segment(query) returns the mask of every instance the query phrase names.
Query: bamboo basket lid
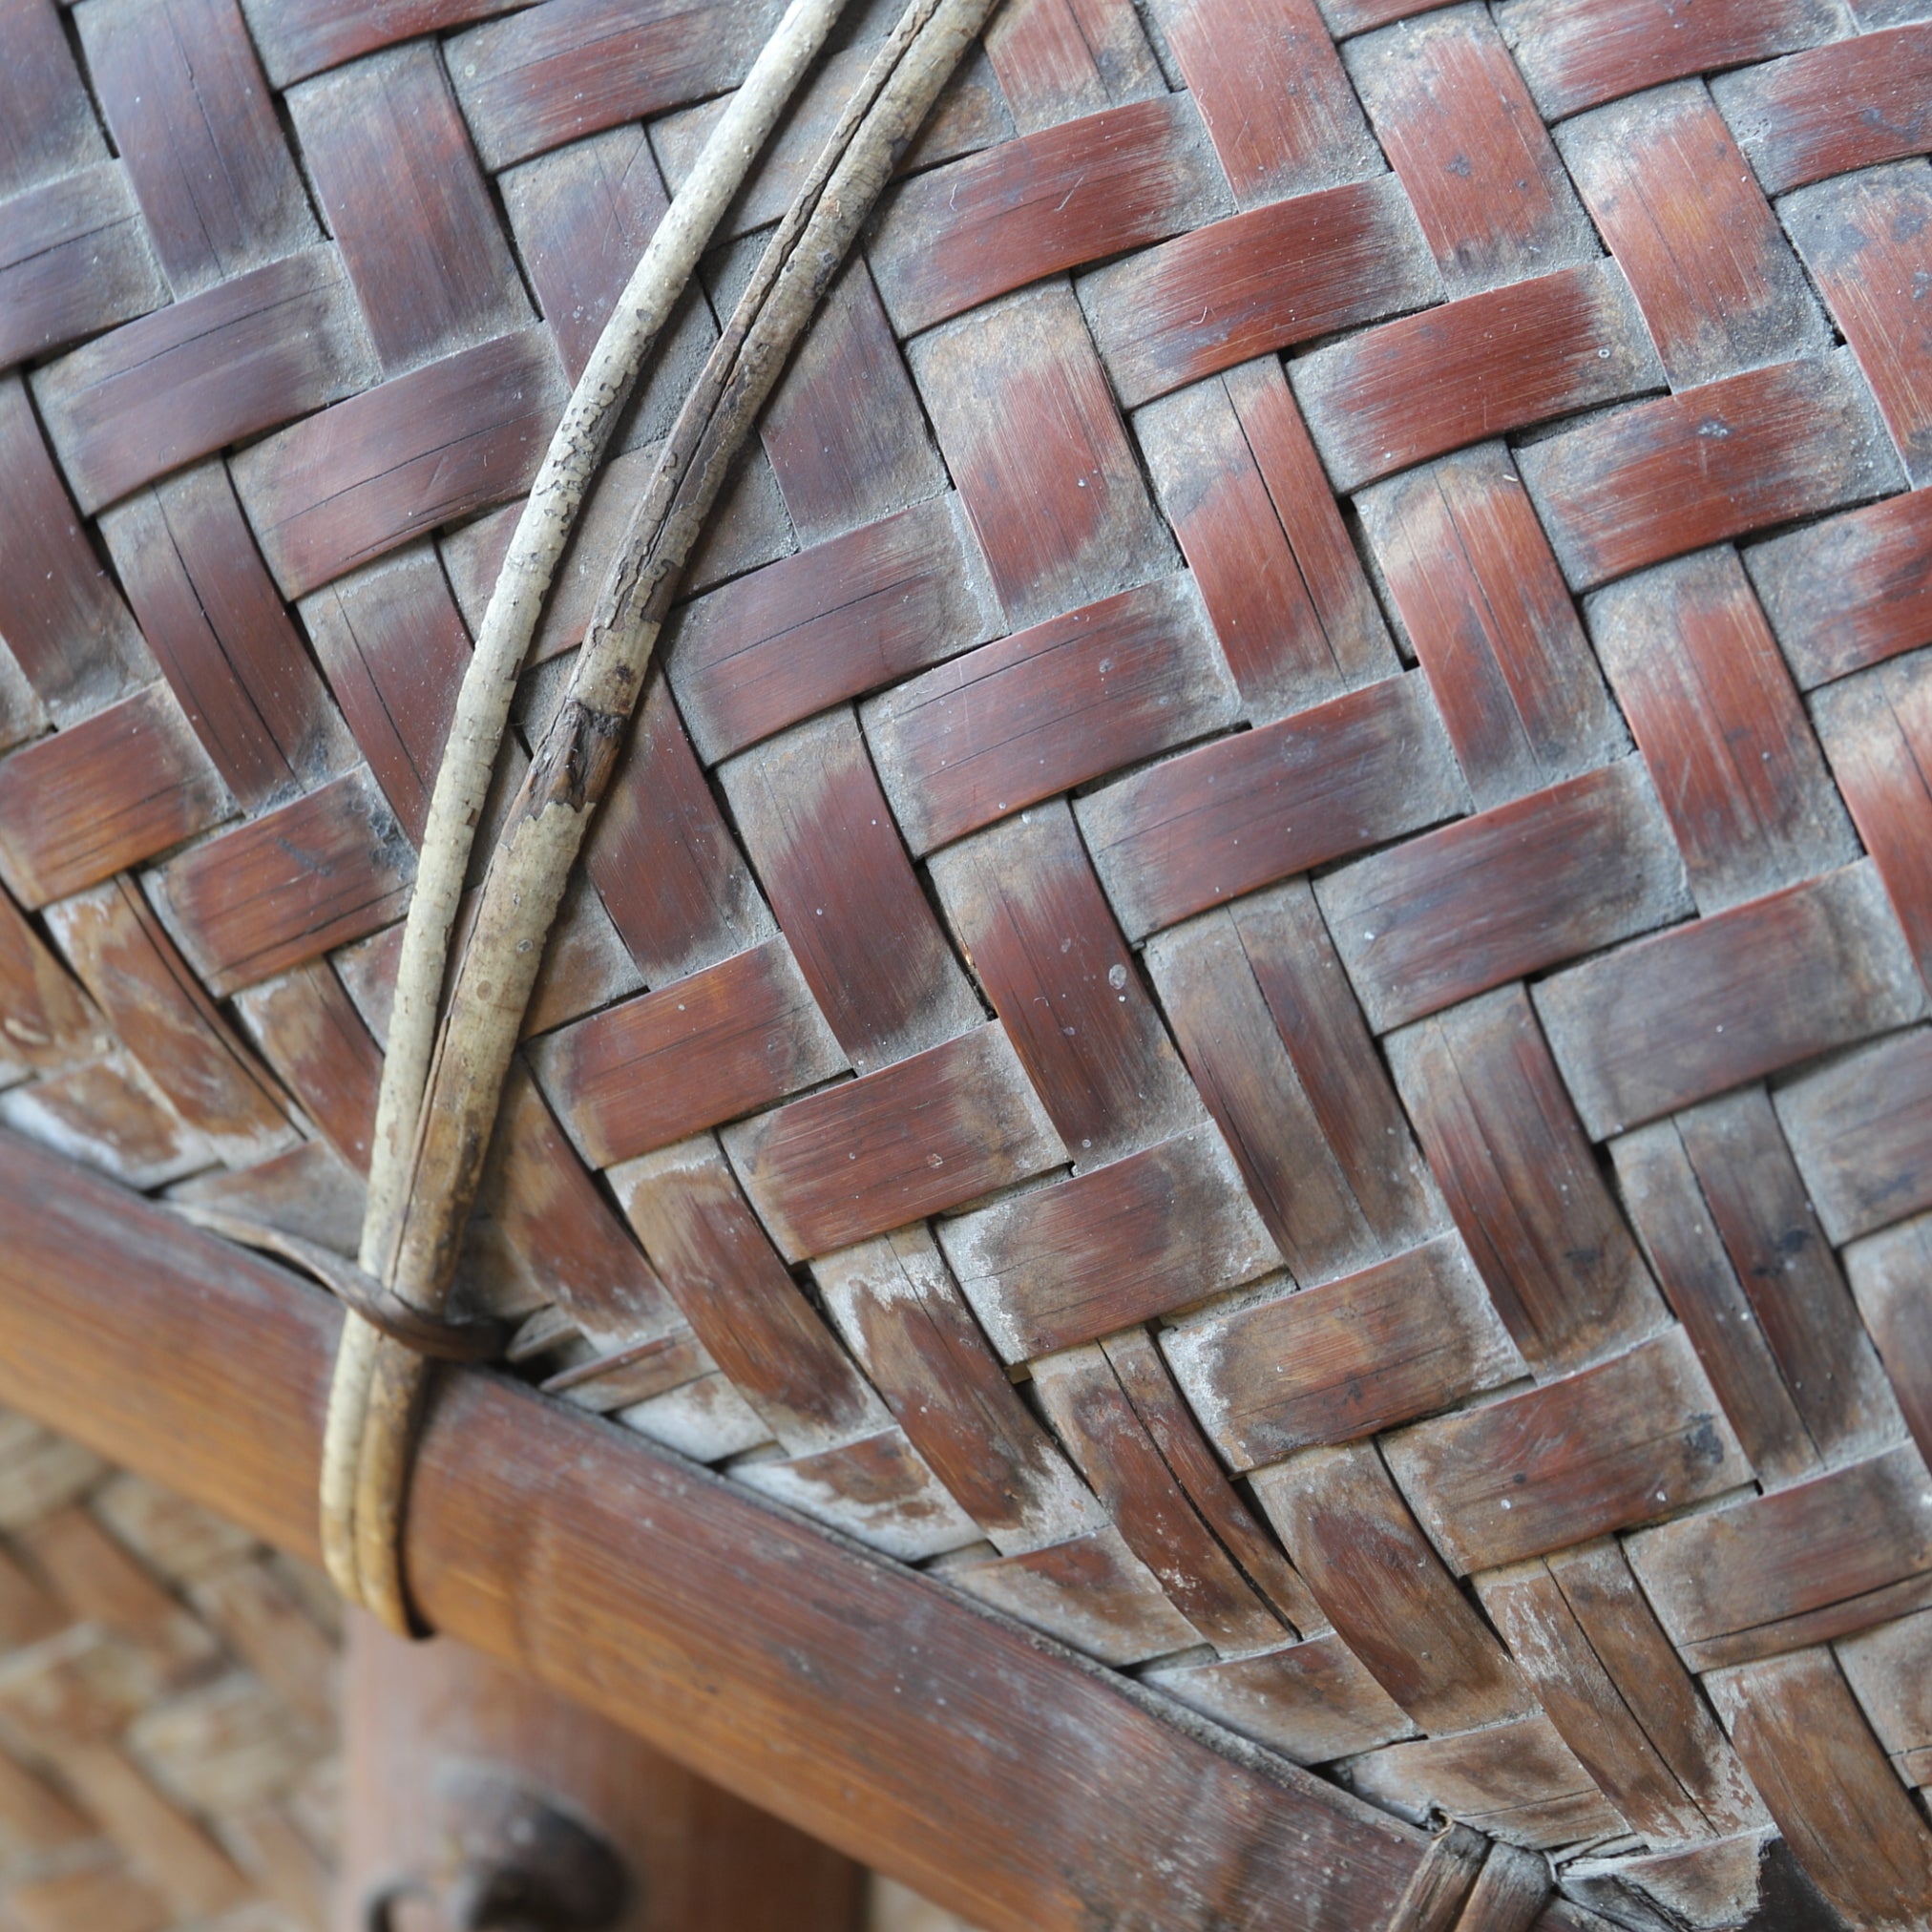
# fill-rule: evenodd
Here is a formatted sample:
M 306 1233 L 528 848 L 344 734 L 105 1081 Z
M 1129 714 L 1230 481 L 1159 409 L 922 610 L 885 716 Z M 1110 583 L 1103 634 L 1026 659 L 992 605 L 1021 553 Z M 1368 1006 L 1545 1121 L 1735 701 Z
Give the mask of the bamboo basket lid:
M 1497 1844 L 1459 1923 L 1731 1926 L 1780 1897 L 1803 1924 L 1932 1926 L 1932 7 L 1923 0 L 1004 0 L 830 291 L 698 555 L 544 965 L 461 1272 L 470 1302 L 516 1322 L 520 1370 L 1414 1819 L 1456 1818 Z M 402 914 L 457 681 L 549 430 L 640 251 L 777 15 L 776 1 L 0 0 L 0 1121 L 142 1190 L 353 1251 Z M 520 685 L 502 803 L 556 704 L 605 564 L 691 375 L 890 12 L 850 18 L 682 305 L 592 499 Z

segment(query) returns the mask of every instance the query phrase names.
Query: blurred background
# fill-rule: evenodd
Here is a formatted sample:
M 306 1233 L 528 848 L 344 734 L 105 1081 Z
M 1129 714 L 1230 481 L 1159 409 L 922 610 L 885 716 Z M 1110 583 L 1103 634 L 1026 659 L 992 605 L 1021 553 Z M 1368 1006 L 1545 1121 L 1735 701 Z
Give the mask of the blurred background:
M 334 1899 L 342 1832 L 341 1608 L 323 1575 L 25 1418 L 0 1409 L 0 1932 L 357 1932 L 361 1917 L 350 1900 Z M 856 1883 L 853 1923 L 868 1932 L 971 1932 L 957 1920 L 884 1878 Z M 727 1922 L 665 1900 L 649 1932 Z M 397 1912 L 394 1932 L 437 1926 L 434 1908 L 416 1903 Z M 382 1823 L 408 1834 L 399 1809 Z

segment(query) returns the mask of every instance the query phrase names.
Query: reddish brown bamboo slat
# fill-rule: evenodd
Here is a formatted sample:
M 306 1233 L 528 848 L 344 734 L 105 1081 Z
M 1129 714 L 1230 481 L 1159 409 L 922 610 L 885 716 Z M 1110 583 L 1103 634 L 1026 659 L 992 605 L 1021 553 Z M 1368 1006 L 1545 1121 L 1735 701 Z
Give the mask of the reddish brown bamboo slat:
M 1719 550 L 1650 572 L 1598 595 L 1587 606 L 1599 652 L 1670 818 L 1699 911 L 1712 913 L 1819 874 L 1857 857 L 1843 812 L 1777 649 L 1741 570 L 1730 553 Z
M 1902 25 L 1836 42 L 1719 78 L 1713 90 L 1767 193 L 1775 194 L 1821 178 L 1921 152 L 1932 139 L 1932 128 L 1923 112 L 1924 85 L 1932 58 L 1932 32 L 1923 25 Z
M 1932 1518 L 1916 1452 L 1907 1445 L 1761 1498 L 1749 1498 L 1644 1532 L 1626 1544 L 1634 1568 L 1668 1632 L 1692 1668 L 1702 1670 L 1775 1654 L 1870 1627 L 1932 1600 L 1932 1556 L 1923 1526 Z
M 1054 1166 L 1065 1156 L 1002 1031 L 995 1022 L 748 1123 L 730 1143 L 748 1189 L 783 1250 L 793 1258 L 824 1253 L 976 1197 Z
M 1016 625 L 1036 622 L 1144 580 L 1167 567 L 1173 546 L 1153 510 L 1079 306 L 1063 284 L 1048 283 L 931 331 L 913 349 L 912 364 L 945 457 L 981 544 L 1008 619 Z
M 1327 876 L 1316 892 L 1354 987 L 1376 1030 L 1387 1030 L 1506 981 L 1654 927 L 1684 910 L 1680 861 L 1660 821 L 1653 794 L 1628 761 L 1622 762 L 1458 822 Z M 1495 908 L 1535 908 L 1521 921 Z
M 1202 1098 L 1223 1131 L 1257 1208 L 1296 1278 L 1305 1283 L 1350 1271 L 1418 1241 L 1441 1225 L 1440 1205 L 1306 882 L 1292 883 L 1155 937 L 1144 955 Z
M 1093 277 L 1083 285 L 1086 298 L 1102 315 L 1098 344 L 1124 402 L 1137 404 L 1273 349 L 1428 302 L 1437 286 L 1405 202 L 1385 178 L 1326 189 L 1238 214 Z
M 326 961 L 307 965 L 238 997 L 237 1007 L 266 1059 L 329 1143 L 352 1168 L 368 1170 L 380 1075 L 381 1052 L 337 975 Z
M 340 409 L 304 421 L 255 448 L 236 471 L 238 490 L 283 593 L 295 597 L 397 547 L 424 528 L 494 504 L 528 487 L 563 402 L 559 373 L 545 331 L 531 329 L 502 336 L 357 394 Z
M 1613 1348 L 1637 1342 L 1656 1329 L 1661 1313 L 1647 1270 L 1601 1175 L 1529 1000 L 1520 988 L 1508 988 L 1415 1028 L 1391 1041 L 1395 1075 L 1413 1110 L 1419 1138 L 1502 1321 L 1524 1354 L 1545 1372 L 1575 1367 Z
M 828 1033 L 784 939 L 776 939 L 563 1029 L 547 1040 L 538 1063 L 541 1075 L 587 1156 L 598 1166 L 612 1165 L 771 1102 L 841 1070 L 847 1058 Z
M 774 22 L 768 10 L 732 10 L 713 6 L 689 14 L 662 11 L 639 19 L 606 0 L 580 0 L 556 15 L 510 20 L 477 29 L 454 42 L 460 98 L 487 166 L 498 166 L 568 139 L 736 83 Z
M 1131 936 L 1143 935 L 1235 895 L 1455 813 L 1461 804 L 1461 785 L 1418 677 L 1387 680 L 1257 730 L 1221 741 L 1123 780 L 1082 801 L 1080 817 L 1099 872 Z
M 820 318 L 766 408 L 760 434 L 800 542 L 809 544 L 886 516 L 941 491 L 947 482 L 872 274 L 862 261 L 850 263 L 829 294 Z
M 1232 1163 L 1212 1128 L 1193 1129 L 1118 1161 L 941 1225 L 941 1243 L 995 1347 L 1010 1361 L 1091 1339 L 1266 1273 L 1279 1258 L 1247 1199 L 1226 1187 Z
M 364 773 L 352 772 L 289 805 L 196 848 L 172 863 L 157 880 L 157 892 L 183 947 L 212 990 L 224 995 L 387 926 L 403 912 L 410 872 L 407 847 Z
M 606 805 L 587 844 L 584 869 L 646 978 L 656 983 L 680 976 L 767 937 L 773 929 L 758 891 L 697 761 L 666 684 L 659 681 L 641 706 L 637 724 L 614 770 Z
M 1042 1406 L 1120 1527 L 1124 1540 L 1158 1575 L 1170 1601 L 1221 1654 L 1237 1655 L 1273 1647 L 1289 1634 L 1214 1535 L 1211 1520 L 1194 1508 L 1103 1349 L 1090 1346 L 1045 1357 L 1035 1372 Z
M 982 568 L 954 496 L 911 508 L 753 572 L 691 603 L 679 624 L 669 661 L 682 709 L 705 759 L 723 758 L 842 700 L 854 698 L 983 640 L 994 625 Z
M 1570 584 L 1579 590 L 1691 550 L 1886 491 L 1899 474 L 1896 455 L 1882 436 L 1874 407 L 1849 378 L 1842 356 L 1781 365 L 1731 377 L 1576 429 L 1522 452 L 1521 469 Z
M 1748 1779 L 1613 1544 L 1597 1544 L 1479 1579 L 1481 1599 L 1537 1688 L 1558 1729 L 1620 1811 L 1634 1826 L 1664 1841 L 1727 1834 L 1761 1824 L 1764 1815 Z
M 1854 1294 L 1895 1389 L 1904 1422 L 1922 1456 L 1932 1439 L 1932 1320 L 1927 1319 L 1922 1298 L 1914 1295 L 1913 1287 L 1922 1276 L 1930 1227 L 1922 1215 L 1861 1245 L 1849 1259 Z
M 178 299 L 319 241 L 320 237 L 236 0 L 202 0 L 204 4 L 163 10 L 136 2 L 91 9 L 74 16 L 103 112 L 142 208 L 155 247 Z
M 988 29 L 987 43 L 990 61 L 1022 128 L 1049 126 L 1072 114 L 1091 112 L 1159 92 L 1159 67 L 1135 10 L 1121 0 L 1025 0 Z
M 290 108 L 315 186 L 385 373 L 392 373 L 477 341 L 514 330 L 528 322 L 528 306 L 445 74 L 430 46 L 419 42 L 291 91 Z M 419 262 L 426 253 L 443 265 L 430 290 L 424 289 Z
M 642 130 L 626 127 L 538 158 L 498 178 L 508 216 L 540 309 L 553 330 L 570 380 L 578 380 L 635 263 L 669 201 Z M 708 331 L 687 306 L 677 338 Z
M 1448 293 L 1457 297 L 1587 260 L 1597 251 L 1586 221 L 1515 63 L 1489 20 L 1467 10 L 1400 27 L 1348 44 L 1345 57 L 1378 136 L 1430 244 Z
M 1295 368 L 1297 392 L 1334 482 L 1349 490 L 1502 430 L 1520 429 L 1656 387 L 1654 354 L 1629 304 L 1628 289 L 1614 271 L 1593 263 L 1472 295 L 1380 326 L 1312 354 Z
M 986 645 L 884 696 L 866 708 L 866 727 L 902 830 L 914 851 L 924 851 L 1060 789 L 1231 722 L 1235 705 L 1182 584 L 1164 581 L 1108 598 Z
M 84 717 L 143 682 L 148 654 L 124 600 L 90 545 L 40 430 L 25 383 L 11 375 L 0 381 L 0 500 L 10 528 L 10 569 L 0 576 L 0 633 L 32 690 L 58 723 Z
M 298 1139 L 282 1094 L 205 995 L 144 899 L 121 880 L 66 901 L 50 919 L 64 950 L 105 1018 L 184 1119 L 234 1166 L 242 1168 L 292 1147 Z
M 1614 1143 L 1612 1148 L 1635 1221 L 1670 1296 L 1741 1440 L 1765 1479 L 1787 1480 L 1882 1442 L 1893 1428 L 1890 1401 L 1858 1325 L 1848 1319 L 1844 1286 L 1768 1102 L 1761 1092 L 1714 1102 Z
M 165 851 L 219 821 L 224 811 L 223 788 L 167 689 L 154 685 L 13 756 L 0 771 L 0 860 L 9 887 L 26 904 L 35 907 L 103 880 L 118 871 Z M 105 764 L 115 772 L 110 788 L 99 777 Z
M 1898 1922 L 1916 1910 L 1932 1870 L 1932 1832 L 1900 1789 L 1828 1651 L 1808 1650 L 1714 1676 L 1713 1693 L 1734 1734 L 1741 1755 L 1765 1788 L 1767 1804 L 1833 1902 L 1874 1922 Z M 1845 1833 L 1856 1817 L 1859 1854 L 1851 1855 Z
M 859 1071 L 867 1073 L 965 1033 L 983 1018 L 901 846 L 854 716 L 842 708 L 735 760 L 723 776 L 746 845 L 820 1011 Z
M 1292 0 L 1276 9 L 1239 0 L 1205 5 L 1171 0 L 1152 10 L 1199 109 L 1238 203 L 1247 206 L 1312 189 L 1339 175 L 1375 172 L 1376 162 L 1362 116 L 1312 0 Z
M 1311 1444 L 1344 1442 L 1444 1407 L 1521 1375 L 1522 1361 L 1494 1314 L 1460 1242 L 1450 1235 L 1330 1283 L 1221 1316 L 1204 1316 L 1169 1331 L 1165 1345 L 1178 1375 L 1225 1455 L 1239 1469 L 1271 1461 Z
M 1925 998 L 1876 876 L 1862 863 L 1645 941 L 1619 956 L 1575 968 L 1543 984 L 1537 1001 L 1586 1124 L 1598 1138 L 1918 1016 Z M 1670 980 L 1672 997 L 1637 1021 L 1644 988 Z
M 1030 812 L 945 853 L 932 872 L 943 905 L 1078 1170 L 1085 1170 L 1157 1141 L 1198 1119 L 1199 1107 L 1082 850 L 1072 815 L 1063 806 Z
M 1793 250 L 1705 87 L 1686 81 L 1564 123 L 1558 137 L 1590 211 L 1629 282 L 1674 388 L 1685 388 L 1788 356 L 1797 347 L 1819 352 L 1830 343 Z
M 1388 631 L 1278 363 L 1267 357 L 1189 388 L 1138 412 L 1133 425 L 1250 718 L 1276 716 L 1392 673 L 1397 666 Z
M 360 322 L 333 254 L 319 248 L 289 255 L 125 326 L 53 365 L 36 386 L 50 433 L 83 508 L 94 510 L 190 460 L 303 415 L 359 388 L 368 372 Z
M 1530 1695 L 1503 1648 L 1467 1602 L 1422 1535 L 1372 1445 L 1312 1451 L 1256 1479 L 1256 1491 L 1321 1606 L 1341 1635 L 1390 1696 L 1421 1727 L 1432 1732 L 1506 1720 L 1530 1709 Z
M 1226 205 L 1203 148 L 1198 119 L 1184 99 L 1163 95 L 1061 124 L 926 173 L 895 194 L 870 253 L 881 297 L 896 329 L 911 334 L 1047 275 L 1150 243 L 1195 225 Z
M 284 788 L 314 777 L 340 756 L 341 731 L 242 515 L 224 467 L 217 462 L 178 474 L 152 492 L 135 495 L 101 521 L 104 536 L 149 645 L 208 755 L 239 802 L 262 805 Z
M 7 66 L 5 173 L 0 178 L 9 194 L 105 158 L 106 145 L 89 109 L 86 93 L 56 10 L 16 0 L 9 14 L 10 45 L 15 56 Z
M 1932 1207 L 1932 1122 L 1926 1107 L 1932 1093 L 1932 1034 L 1919 1030 L 1888 1040 L 1796 1082 L 1779 1096 L 1779 1114 L 1804 1176 L 1806 1188 L 1833 1239 L 1842 1242 Z
M 1545 538 L 1504 449 L 1487 442 L 1359 494 L 1362 521 L 1477 803 L 1485 808 L 1607 762 L 1624 747 L 1625 734 Z
M 103 1047 L 108 1040 L 86 996 L 10 897 L 0 894 L 0 1022 L 6 1059 L 9 1065 L 54 1071 Z
M 1823 0 L 1723 0 L 1700 12 L 1690 28 L 1656 0 L 1505 0 L 1500 22 L 1542 111 L 1552 119 L 1606 99 L 1709 68 L 1726 67 L 1804 48 L 1832 35 L 1838 24 L 1834 10 Z
M 994 1544 L 1003 1552 L 1021 1553 L 1087 1528 L 1099 1514 L 1055 1439 L 1011 1385 L 932 1239 L 899 1237 L 861 1245 L 815 1262 L 813 1271 L 841 1334 L 927 1462 Z
M 420 841 L 429 811 L 430 795 L 469 656 L 469 638 L 433 553 L 420 546 L 327 587 L 301 605 L 305 627 L 345 723 L 412 844 Z
M 125 174 L 116 164 L 103 162 L 14 197 L 0 209 L 0 356 L 10 363 L 39 355 L 148 312 L 166 296 Z
M 1711 1408 L 1708 1385 L 1681 1335 L 1645 1342 L 1629 1354 L 1536 1390 L 1405 1431 L 1388 1444 L 1391 1469 L 1437 1544 L 1458 1571 L 1508 1564 L 1546 1548 L 1565 1546 L 1648 1517 L 1659 1501 L 1695 1502 L 1737 1486 L 1750 1466 Z

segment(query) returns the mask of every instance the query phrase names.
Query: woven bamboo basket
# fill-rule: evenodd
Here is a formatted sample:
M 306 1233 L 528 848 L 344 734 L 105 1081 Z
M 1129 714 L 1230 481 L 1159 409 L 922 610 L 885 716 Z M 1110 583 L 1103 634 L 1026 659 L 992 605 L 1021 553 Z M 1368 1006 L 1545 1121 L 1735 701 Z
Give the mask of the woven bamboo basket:
M 1397 1816 L 1478 1834 L 1443 1927 L 1932 1927 L 1932 63 L 1927 0 L 1004 0 L 916 140 L 786 372 L 698 549 L 543 961 L 457 1277 L 465 1306 L 514 1321 L 515 1372 L 981 1603 Z M 0 1122 L 146 1194 L 354 1252 L 403 919 L 452 707 L 523 492 L 636 259 L 778 14 L 776 1 L 0 0 Z M 498 815 L 557 708 L 603 573 L 687 387 L 890 13 L 856 4 L 702 263 L 605 463 L 519 680 Z

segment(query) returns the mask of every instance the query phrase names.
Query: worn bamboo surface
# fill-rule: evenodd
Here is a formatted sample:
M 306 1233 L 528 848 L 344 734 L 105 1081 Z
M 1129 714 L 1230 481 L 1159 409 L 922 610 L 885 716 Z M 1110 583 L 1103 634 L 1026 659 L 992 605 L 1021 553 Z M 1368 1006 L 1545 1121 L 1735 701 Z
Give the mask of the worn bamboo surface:
M 1260 1932 L 1346 1932 L 1389 1923 L 1407 1891 L 1440 1864 L 1423 1833 L 1213 1728 L 1177 1729 L 1147 1694 L 901 1565 L 848 1543 L 611 1425 L 490 1373 L 446 1376 L 432 1397 L 420 1453 L 405 1558 L 418 1601 L 434 1627 L 587 1704 L 738 1796 L 903 1880 L 989 1932 L 1080 1932 L 1099 1922 L 1141 1932 L 1233 1923 Z M 339 1311 L 321 1292 L 27 1143 L 5 1140 L 0 1175 L 0 1401 L 68 1422 L 97 1455 L 158 1477 L 259 1537 L 312 1563 L 319 1554 L 313 1497 Z M 1555 1907 L 1541 1932 L 1576 1932 Z
M 521 1372 L 1411 1818 L 1451 1816 L 1497 1843 L 1489 1918 L 1538 1871 L 1578 1902 L 1707 1924 L 1814 1882 L 1852 1924 L 1932 1924 L 1932 9 L 1922 0 L 1005 0 L 804 342 L 693 564 L 538 979 L 458 1275 L 473 1303 L 522 1322 Z M 403 907 L 469 642 L 568 383 L 775 8 L 320 0 L 0 0 L 0 424 L 1 1120 L 120 1181 L 353 1247 Z M 656 445 L 885 15 L 854 15 L 666 334 L 536 634 L 486 834 L 522 784 Z

